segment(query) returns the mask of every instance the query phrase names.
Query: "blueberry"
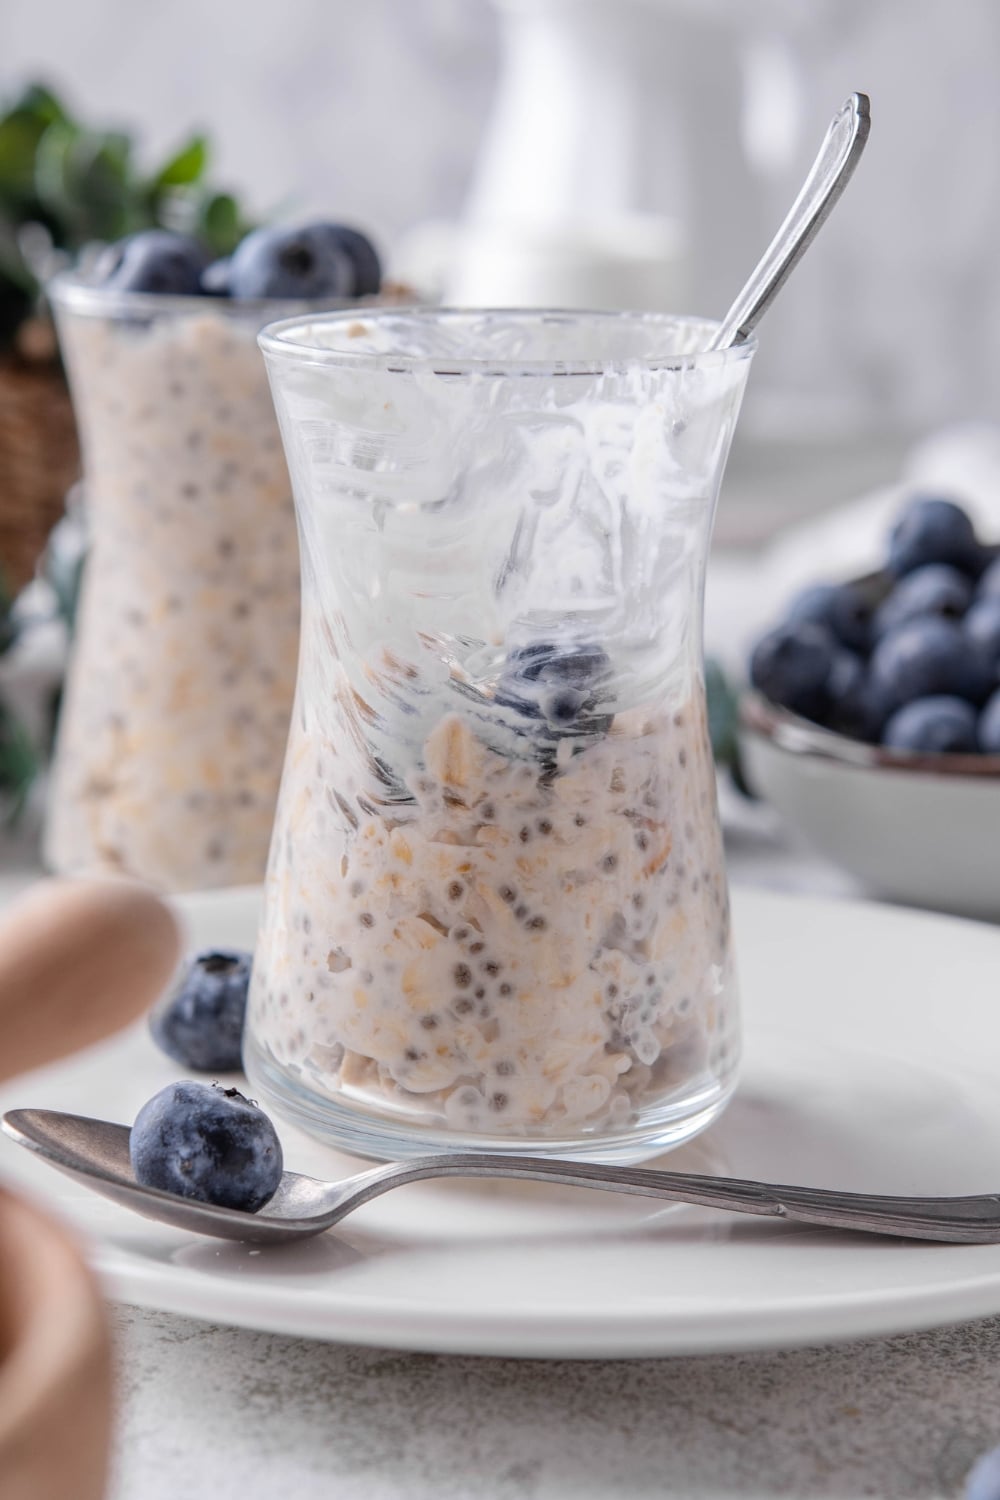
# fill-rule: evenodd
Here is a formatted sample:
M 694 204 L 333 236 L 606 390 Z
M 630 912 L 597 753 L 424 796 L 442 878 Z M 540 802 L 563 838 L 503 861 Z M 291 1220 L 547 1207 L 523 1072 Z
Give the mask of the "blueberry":
M 1000 1446 L 980 1456 L 973 1465 L 967 1476 L 964 1492 L 964 1500 L 1000 1500 Z
M 962 508 L 947 499 L 935 497 L 918 497 L 910 502 L 898 519 L 890 535 L 889 550 L 889 570 L 899 577 L 929 563 L 946 563 L 974 576 L 981 572 L 983 557 L 970 518 Z
M 769 700 L 805 717 L 822 721 L 828 708 L 827 682 L 839 649 L 835 640 L 827 628 L 814 622 L 785 623 L 763 637 L 753 650 L 750 665 L 751 683 Z
M 286 299 L 343 298 L 351 295 L 355 277 L 353 264 L 344 249 L 315 225 L 295 228 L 261 228 L 250 233 L 238 246 L 231 257 L 229 282 L 231 295 L 238 298 L 282 298 Z
M 539 702 L 542 717 L 552 724 L 568 726 L 574 724 L 580 717 L 586 705 L 586 695 L 575 688 L 565 688 L 543 695 Z
M 865 740 L 877 740 L 881 728 L 882 716 L 875 696 L 872 692 L 866 665 L 860 657 L 846 650 L 840 650 L 835 655 L 826 682 L 825 693 L 826 701 L 820 722 L 839 733 Z
M 977 597 L 989 597 L 1000 596 L 1000 556 L 989 563 L 979 580 L 977 593 Z
M 940 694 L 950 694 L 978 704 L 988 695 L 993 676 L 991 663 L 983 650 L 966 636 L 960 625 L 937 617 L 929 617 L 908 622 L 887 634 L 877 644 L 870 663 L 871 681 L 876 700 L 888 714 L 912 700 Z
M 200 279 L 208 258 L 198 243 L 187 236 L 164 230 L 145 230 L 130 236 L 109 247 L 97 263 L 96 274 L 103 285 L 116 290 L 165 294 L 196 295 L 201 291 Z
M 200 283 L 200 290 L 204 295 L 225 297 L 230 295 L 230 279 L 231 257 L 224 257 L 211 262 L 201 274 Z
M 610 726 L 610 715 L 595 712 L 610 671 L 610 662 L 606 653 L 597 644 L 538 641 L 511 650 L 497 686 L 495 701 L 529 718 L 544 720 L 555 732 L 603 733 Z
M 895 749 L 940 753 L 974 752 L 976 748 L 976 712 L 967 701 L 950 695 L 940 694 L 914 700 L 896 711 L 887 722 L 882 734 L 882 744 Z
M 988 699 L 980 715 L 977 730 L 978 743 L 981 751 L 987 754 L 1000 754 L 1000 690 Z
M 282 1150 L 273 1125 L 265 1113 L 236 1090 L 186 1081 L 168 1085 L 141 1108 L 130 1135 L 130 1157 L 135 1177 L 140 1184 L 188 1198 L 253 1213 L 265 1205 L 275 1193 L 281 1179 L 283 1163 Z
M 995 678 L 1000 679 L 1000 595 L 992 595 L 988 594 L 976 599 L 965 617 L 963 628 L 968 638 L 977 644 L 988 656 L 994 665 Z
M 873 637 L 877 639 L 910 620 L 926 616 L 938 616 L 942 618 L 956 620 L 964 616 L 972 599 L 973 587 L 967 576 L 949 564 L 927 564 L 906 575 L 895 586 L 876 612 L 873 625 Z
M 312 232 L 329 238 L 334 245 L 346 254 L 353 268 L 353 285 L 349 295 L 356 297 L 375 295 L 380 291 L 382 282 L 382 268 L 378 254 L 368 237 L 355 228 L 338 224 L 318 223 L 308 227 Z
M 241 1046 L 252 955 L 236 950 L 205 950 L 192 959 L 174 990 L 154 1009 L 150 1021 L 153 1038 L 165 1053 L 188 1067 L 207 1072 L 231 1071 L 241 1068 Z
M 854 651 L 865 653 L 869 650 L 873 607 L 864 590 L 854 583 L 840 584 L 819 584 L 808 587 L 794 598 L 786 614 L 786 619 L 793 623 L 809 621 L 826 626 L 843 645 Z

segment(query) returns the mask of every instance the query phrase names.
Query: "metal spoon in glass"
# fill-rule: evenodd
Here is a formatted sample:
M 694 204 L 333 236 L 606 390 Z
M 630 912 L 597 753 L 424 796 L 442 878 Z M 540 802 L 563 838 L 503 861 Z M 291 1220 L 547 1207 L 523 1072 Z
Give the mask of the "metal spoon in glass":
M 854 170 L 866 144 L 870 129 L 870 102 L 867 94 L 852 93 L 832 120 L 816 160 L 784 222 L 719 327 L 708 348 L 721 350 L 744 341 L 762 316 L 834 207 Z
M 834 1228 L 954 1243 L 1000 1243 L 1000 1195 L 947 1198 L 896 1197 L 823 1190 L 648 1169 L 479 1153 L 433 1155 L 376 1167 L 339 1182 L 324 1182 L 292 1172 L 284 1173 L 277 1193 L 261 1211 L 251 1215 L 139 1186 L 131 1173 L 128 1126 L 40 1109 L 20 1109 L 5 1114 L 2 1127 L 9 1136 L 67 1174 L 80 1178 L 90 1188 L 145 1216 L 192 1232 L 238 1241 L 274 1244 L 321 1233 L 367 1202 L 399 1186 L 422 1179 L 451 1177 L 531 1180 L 657 1198 Z

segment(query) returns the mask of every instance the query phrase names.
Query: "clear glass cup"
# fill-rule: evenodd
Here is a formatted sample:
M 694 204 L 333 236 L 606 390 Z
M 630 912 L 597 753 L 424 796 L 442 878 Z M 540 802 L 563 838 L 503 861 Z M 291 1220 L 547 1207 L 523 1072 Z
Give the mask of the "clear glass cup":
M 396 1156 L 463 1147 L 611 1160 L 639 1159 L 694 1135 L 721 1111 L 735 1084 L 740 1040 L 726 882 L 702 672 L 702 586 L 716 498 L 754 347 L 702 354 L 714 325 L 656 315 L 423 311 L 286 320 L 261 334 L 297 503 L 303 574 L 302 640 L 296 700 L 272 844 L 247 1018 L 245 1064 L 255 1092 L 310 1132 L 366 1156 Z
M 296 305 L 115 292 L 68 275 L 50 289 L 84 453 L 88 556 L 58 734 L 44 841 L 45 861 L 58 872 L 118 871 L 170 890 L 249 883 L 263 879 L 293 697 L 298 643 L 299 591 L 298 550 L 290 483 L 256 335 L 264 323 Z

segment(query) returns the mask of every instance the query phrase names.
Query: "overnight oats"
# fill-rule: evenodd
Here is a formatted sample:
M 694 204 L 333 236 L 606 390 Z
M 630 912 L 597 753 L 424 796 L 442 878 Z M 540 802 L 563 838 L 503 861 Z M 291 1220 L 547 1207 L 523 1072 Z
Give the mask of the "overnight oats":
M 303 630 L 298 682 L 249 1001 L 245 1062 L 255 1089 L 309 1130 L 368 1155 L 409 1154 L 458 1146 L 611 1159 L 637 1158 L 688 1137 L 718 1114 L 735 1083 L 739 1031 L 726 882 L 701 668 L 701 594 L 714 502 L 753 351 L 701 355 L 710 325 L 650 316 L 414 313 L 279 324 L 262 335 L 299 510 L 303 567 Z
M 214 295 L 196 294 L 201 267 L 176 250 L 191 243 L 155 232 L 126 241 L 108 281 L 95 285 L 74 277 L 57 280 L 51 292 L 84 450 L 88 552 L 73 655 L 61 714 L 45 841 L 46 862 L 60 873 L 99 870 L 125 873 L 169 890 L 256 882 L 263 876 L 292 704 L 299 636 L 299 565 L 292 492 L 256 334 L 269 318 L 303 303 L 270 297 L 257 234 L 243 243 L 259 250 L 245 290 L 265 297 L 222 295 L 215 266 Z

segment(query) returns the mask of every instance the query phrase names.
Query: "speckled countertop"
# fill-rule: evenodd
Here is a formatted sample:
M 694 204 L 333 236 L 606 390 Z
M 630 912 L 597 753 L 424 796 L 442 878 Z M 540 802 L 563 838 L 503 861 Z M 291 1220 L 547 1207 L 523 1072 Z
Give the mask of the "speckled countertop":
M 875 1496 L 903 1500 L 957 1495 L 974 1456 L 1000 1439 L 1000 1318 L 940 1331 L 828 1348 L 756 1355 L 608 1362 L 527 1361 L 408 1355 L 332 1346 L 232 1330 L 155 1313 L 115 1309 L 122 1414 L 113 1500 L 260 1500 L 284 1494 L 297 1500 L 472 1500 L 594 1500 L 614 1496 Z

